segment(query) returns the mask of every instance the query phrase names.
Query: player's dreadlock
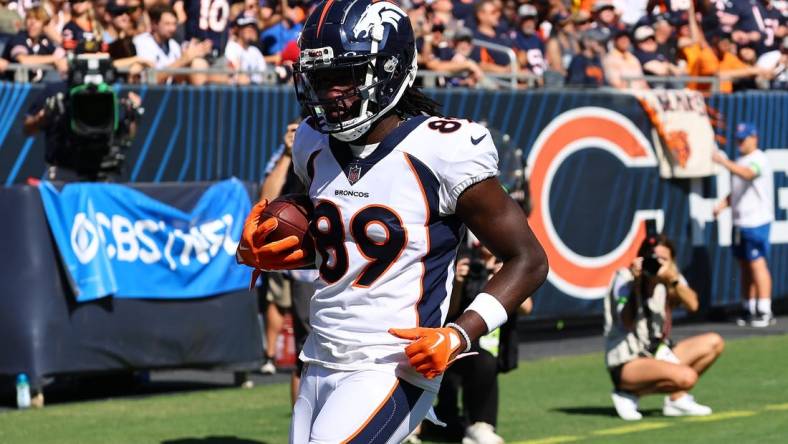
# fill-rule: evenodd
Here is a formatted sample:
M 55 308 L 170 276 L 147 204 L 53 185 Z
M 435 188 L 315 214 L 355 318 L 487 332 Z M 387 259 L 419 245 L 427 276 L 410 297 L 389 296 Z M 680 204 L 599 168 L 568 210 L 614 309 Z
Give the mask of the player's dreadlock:
M 399 116 L 405 118 L 413 116 L 424 115 L 444 117 L 440 110 L 440 104 L 428 97 L 418 88 L 413 86 L 409 86 L 405 90 L 398 103 L 395 105 L 394 110 Z

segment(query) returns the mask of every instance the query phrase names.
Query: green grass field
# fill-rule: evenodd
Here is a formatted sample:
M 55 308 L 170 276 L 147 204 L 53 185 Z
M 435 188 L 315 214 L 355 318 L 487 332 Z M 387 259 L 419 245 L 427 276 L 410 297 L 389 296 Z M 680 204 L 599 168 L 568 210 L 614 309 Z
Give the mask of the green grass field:
M 788 335 L 740 340 L 728 344 L 724 354 L 693 392 L 698 400 L 713 407 L 716 414 L 703 418 L 662 418 L 661 413 L 662 396 L 653 396 L 641 400 L 641 409 L 647 416 L 641 422 L 627 423 L 614 416 L 609 396 L 611 386 L 603 365 L 601 353 L 572 357 L 523 362 L 518 370 L 502 377 L 499 432 L 511 443 L 549 444 L 566 442 L 611 443 L 787 443 L 788 437 Z M 129 399 L 123 399 L 50 406 L 42 410 L 0 412 L 0 443 L 138 443 L 203 444 L 222 443 L 287 443 L 289 398 L 287 385 L 262 385 L 251 390 L 227 389 Z

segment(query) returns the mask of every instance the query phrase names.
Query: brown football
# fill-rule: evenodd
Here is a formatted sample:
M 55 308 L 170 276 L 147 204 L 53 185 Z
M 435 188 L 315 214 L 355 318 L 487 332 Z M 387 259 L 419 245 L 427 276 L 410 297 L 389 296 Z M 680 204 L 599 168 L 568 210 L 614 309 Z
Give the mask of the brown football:
M 262 214 L 260 221 L 273 217 L 278 219 L 278 227 L 266 237 L 266 242 L 279 240 L 292 235 L 298 237 L 301 242 L 300 247 L 305 253 L 304 265 L 314 263 L 315 253 L 314 241 L 309 231 L 309 227 L 313 211 L 313 205 L 308 196 L 300 194 L 287 194 L 279 197 L 268 204 Z

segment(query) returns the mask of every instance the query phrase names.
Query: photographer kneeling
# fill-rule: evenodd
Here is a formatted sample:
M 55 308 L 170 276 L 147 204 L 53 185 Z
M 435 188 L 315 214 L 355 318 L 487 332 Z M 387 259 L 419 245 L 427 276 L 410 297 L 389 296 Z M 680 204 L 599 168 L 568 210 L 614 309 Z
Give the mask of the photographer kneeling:
M 663 409 L 664 416 L 702 416 L 711 414 L 711 408 L 697 403 L 688 391 L 693 388 L 701 374 L 710 367 L 724 349 L 724 341 L 716 332 L 690 337 L 672 345 L 669 338 L 672 308 L 681 305 L 690 312 L 698 310 L 698 297 L 679 271 L 675 261 L 675 250 L 671 241 L 664 235 L 648 235 L 641 246 L 638 256 L 629 267 L 617 271 L 605 301 L 606 364 L 615 388 L 612 397 L 617 414 L 624 420 L 640 420 L 642 416 L 638 409 L 639 396 L 655 393 L 666 393 Z

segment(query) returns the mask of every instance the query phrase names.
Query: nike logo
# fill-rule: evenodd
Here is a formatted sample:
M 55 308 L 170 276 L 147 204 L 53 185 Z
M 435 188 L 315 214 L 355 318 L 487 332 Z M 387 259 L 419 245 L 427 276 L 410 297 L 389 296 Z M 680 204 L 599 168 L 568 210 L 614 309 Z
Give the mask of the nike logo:
M 442 335 L 438 335 L 438 340 L 429 348 L 431 349 L 435 349 L 443 342 L 445 338 L 444 335 L 440 334 Z
M 251 250 L 247 247 L 243 245 L 239 245 L 238 248 L 238 250 L 244 251 L 248 251 Z
M 471 141 L 473 145 L 477 145 L 485 138 L 487 134 L 483 134 L 482 136 L 478 138 L 473 138 L 475 137 L 471 136 Z

